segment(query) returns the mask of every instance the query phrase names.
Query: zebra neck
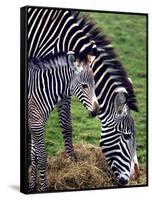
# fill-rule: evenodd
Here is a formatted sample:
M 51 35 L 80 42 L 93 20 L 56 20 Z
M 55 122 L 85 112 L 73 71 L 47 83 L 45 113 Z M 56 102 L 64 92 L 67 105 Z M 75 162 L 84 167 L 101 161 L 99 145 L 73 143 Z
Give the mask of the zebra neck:
M 28 84 L 28 95 L 30 99 L 33 96 L 38 96 L 45 102 L 47 109 L 48 113 L 53 109 L 55 105 L 61 101 L 64 97 L 69 96 L 70 96 L 70 84 L 73 77 L 73 73 L 71 69 L 66 66 L 62 67 L 50 68 L 52 67 L 44 68 L 40 68 L 37 66 L 29 66 L 28 71 L 28 75 L 29 79 Z
M 70 84 L 73 77 L 73 71 L 67 66 L 61 66 L 63 67 L 56 68 L 52 68 L 50 72 L 51 73 L 51 77 L 54 81 L 54 90 L 56 93 L 56 95 L 61 97 L 61 99 L 67 96 L 70 96 Z
M 102 128 L 106 127 L 110 127 L 111 124 L 112 126 L 113 121 L 114 105 L 112 96 L 110 99 L 106 101 L 102 104 L 100 105 L 100 111 L 98 115 L 99 119 L 100 119 Z M 102 108 L 101 106 L 102 105 Z

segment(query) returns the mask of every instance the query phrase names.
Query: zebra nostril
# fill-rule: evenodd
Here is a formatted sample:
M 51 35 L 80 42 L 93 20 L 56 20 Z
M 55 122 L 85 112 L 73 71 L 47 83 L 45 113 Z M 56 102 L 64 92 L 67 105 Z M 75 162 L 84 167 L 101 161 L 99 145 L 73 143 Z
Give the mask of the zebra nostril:
M 97 114 L 98 114 L 100 110 L 100 108 L 101 107 L 97 106 L 97 112 L 96 110 Z
M 90 111 L 89 114 L 90 117 L 94 117 L 98 114 L 94 111 Z
M 99 114 L 99 107 L 97 103 L 95 102 L 93 102 L 93 108 L 90 112 L 89 110 L 89 115 L 90 117 L 94 117 L 97 116 L 98 112 Z
M 121 176 L 118 180 L 118 184 L 123 186 L 127 184 L 128 184 L 128 179 L 122 176 L 122 178 Z
M 98 104 L 96 103 L 98 102 L 94 102 L 93 108 L 94 106 L 93 112 L 97 113 L 95 114 L 97 115 L 98 114 L 100 109 Z

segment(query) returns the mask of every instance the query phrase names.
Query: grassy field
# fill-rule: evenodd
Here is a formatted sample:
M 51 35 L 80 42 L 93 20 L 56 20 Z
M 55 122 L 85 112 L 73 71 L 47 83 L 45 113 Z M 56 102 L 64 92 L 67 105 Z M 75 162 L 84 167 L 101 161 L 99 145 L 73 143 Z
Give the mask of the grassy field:
M 137 141 L 137 152 L 139 160 L 139 163 L 145 165 L 146 161 L 146 150 L 147 140 L 146 142 L 147 134 L 147 121 L 146 100 L 147 96 L 146 79 L 147 74 L 146 67 L 146 16 L 132 15 L 117 14 L 105 13 L 89 13 L 90 16 L 95 22 L 99 28 L 102 28 L 104 32 L 111 40 L 119 59 L 128 73 L 133 82 L 135 92 L 137 96 L 139 108 L 139 113 L 133 113 L 133 117 L 135 122 L 136 135 Z M 89 143 L 98 145 L 101 130 L 99 120 L 96 118 L 88 118 L 86 109 L 77 101 L 74 97 L 72 100 L 72 107 L 73 129 L 73 139 L 74 143 Z M 64 148 L 62 136 L 58 123 L 58 118 L 56 108 L 52 113 L 46 124 L 45 133 L 45 138 L 47 153 L 50 155 L 55 155 L 57 151 L 58 151 Z

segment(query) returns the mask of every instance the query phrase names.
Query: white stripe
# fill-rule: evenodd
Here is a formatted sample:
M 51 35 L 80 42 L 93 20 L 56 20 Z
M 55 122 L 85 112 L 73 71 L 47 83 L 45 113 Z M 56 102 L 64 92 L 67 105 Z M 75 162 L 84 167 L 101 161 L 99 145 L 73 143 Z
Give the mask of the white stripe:
M 98 101 L 100 99 L 103 93 L 105 88 L 110 81 L 111 80 L 117 78 L 114 76 L 113 76 L 109 77 L 109 78 L 103 87 L 101 91 L 101 92 L 97 97 Z M 119 82 L 115 82 L 112 84 L 111 85 L 109 89 L 107 95 L 106 93 L 106 97 L 108 95 L 110 90 L 112 87 L 112 86 L 121 84 Z M 97 87 L 98 85 L 99 87 L 100 81 L 103 79 L 99 79 Z M 95 88 L 97 88 L 96 85 Z M 103 78 L 103 77 L 102 76 L 102 78 Z M 106 99 L 106 98 L 105 97 L 105 99 Z
M 111 95 L 109 100 L 108 101 L 107 103 L 107 97 L 109 93 L 107 93 L 102 104 L 100 104 L 100 108 L 102 108 L 105 104 L 105 102 L 107 106 L 106 107 L 105 113 L 107 110 L 107 109 L 109 106 L 110 101 L 114 93 L 114 90 Z M 119 85 L 119 83 L 115 82 L 117 83 L 113 83 L 110 87 L 109 90 L 109 92 L 114 85 Z M 97 96 L 98 101 L 99 101 L 102 95 L 102 93 L 99 93 L 101 94 Z
M 43 41 L 44 41 L 48 34 L 49 34 L 52 27 L 55 23 L 57 19 L 61 12 L 60 10 L 58 14 L 52 23 L 51 24 L 46 34 L 40 44 L 40 47 L 43 48 L 46 44 L 43 44 Z M 54 33 L 55 30 L 52 30 L 53 34 L 51 34 L 51 37 L 49 39 L 50 41 L 52 37 L 53 37 Z M 57 25 L 56 27 L 58 27 Z M 42 43 L 43 45 L 42 47 Z M 47 40 L 47 42 L 48 42 L 48 41 Z
M 98 88 L 98 87 L 100 83 L 106 75 L 108 72 L 109 74 L 109 70 L 107 68 L 105 72 L 104 70 L 104 72 L 100 78 L 101 79 L 98 79 L 97 83 L 95 85 L 95 89 Z M 104 91 L 102 88 L 101 94 L 101 96 Z M 106 83 L 110 81 L 110 77 L 109 79 Z M 99 66 L 99 67 L 100 68 L 102 65 Z
M 63 51 L 65 51 L 65 43 L 66 39 L 69 34 L 69 33 L 73 28 L 77 26 L 78 25 L 74 23 L 74 24 L 71 25 L 68 29 L 64 37 L 63 44 Z M 68 52 L 70 50 L 69 47 L 69 41 L 68 44 L 68 50 L 67 48 Z
M 38 13 L 31 27 L 30 28 L 29 32 L 28 33 L 28 40 L 30 36 L 33 28 L 37 20 L 37 19 L 42 11 L 44 9 L 41 9 Z
M 47 112 L 46 111 L 47 106 L 44 100 L 44 98 L 43 98 L 42 92 L 41 92 L 41 87 L 40 87 L 40 79 L 42 79 L 40 71 L 38 71 L 38 89 L 41 97 L 42 99 L 42 104 L 41 104 L 41 108 L 43 108 L 44 112 L 43 112 L 45 117 L 44 118 L 46 118 L 46 114 Z M 45 105 L 43 106 L 43 105 Z M 46 106 L 44 107 L 44 106 Z
M 70 49 L 70 46 L 72 41 L 78 33 L 84 32 L 81 30 L 79 30 L 75 32 L 69 41 L 68 45 L 68 49 Z
M 82 37 L 77 40 L 73 48 L 74 51 L 76 47 L 79 42 L 84 39 L 88 37 L 86 35 Z
M 132 85 L 133 83 L 133 82 L 131 78 L 129 76 L 128 79 L 129 80 Z
M 33 12 L 29 19 L 28 20 L 28 24 L 29 24 L 34 14 L 37 10 L 37 7 Z
M 40 26 L 42 23 L 42 21 L 45 15 L 48 10 L 49 9 L 46 9 L 41 18 L 36 30 L 32 40 L 31 44 L 33 44 L 35 37 L 38 31 Z M 36 45 L 34 49 L 35 49 L 33 55 L 34 58 L 35 54 L 35 53 L 39 44 L 39 41 L 42 33 L 41 31 L 41 34 L 40 34 L 38 39 L 36 43 Z
M 45 72 L 43 70 L 42 74 L 42 78 L 43 90 L 45 98 L 47 102 L 47 106 L 45 103 L 47 110 L 47 114 L 49 114 L 50 102 L 49 104 L 48 96 L 47 96 L 45 88 L 46 88 L 44 81 L 43 75 Z
M 117 87 L 115 90 L 115 92 L 119 92 L 117 93 L 122 92 L 127 93 L 127 90 L 123 87 Z
M 54 106 L 54 102 L 53 104 L 52 98 L 50 92 L 50 88 L 49 79 L 50 79 L 48 75 L 49 72 L 51 75 L 51 70 L 49 70 L 46 74 L 47 81 L 48 85 L 48 89 L 49 95 L 51 102 L 51 107 L 52 105 L 51 111 Z
M 81 49 L 80 48 L 80 52 L 81 52 L 91 44 L 93 42 L 89 42 L 88 44 L 83 45 Z
M 44 55 L 45 52 L 52 46 L 53 48 L 53 46 L 56 42 L 58 39 L 59 38 L 56 38 L 53 43 L 52 42 L 49 46 L 48 45 L 46 49 L 45 47 L 43 51 L 41 51 L 41 54 L 39 50 L 39 53 L 37 54 L 37 58 L 39 58 L 43 55 Z M 46 56 L 48 54 L 47 52 Z M 43 49 L 39 49 L 41 50 Z
M 56 68 L 53 68 L 52 71 L 52 81 L 51 80 L 52 89 L 51 87 L 52 97 L 51 97 L 54 103 L 55 99 L 55 98 L 54 91 L 55 91 L 54 84 L 54 78 L 53 77 L 55 77 L 56 76 L 55 71 L 56 73 Z M 53 103 L 53 105 L 54 105 L 54 104 Z
M 120 163 L 115 160 L 114 159 L 114 163 L 115 163 L 119 166 L 121 166 L 121 167 L 125 173 L 126 174 L 129 176 L 130 174 L 130 172 L 126 171 L 126 167 L 125 169 L 122 165 L 120 165 Z M 129 168 L 130 168 L 130 165 L 127 163 L 123 161 L 121 158 L 120 160 L 122 160 L 122 162 L 122 163 L 126 163 Z M 119 159 L 120 158 L 116 156 L 118 159 L 119 160 Z M 112 165 L 111 168 L 113 165 L 112 163 Z
M 53 11 L 52 9 L 48 16 L 42 30 L 40 35 L 39 38 L 40 39 L 41 39 L 41 35 L 42 35 L 44 31 L 46 26 L 47 26 L 48 22 Z M 40 46 L 40 45 L 39 44 L 39 46 Z M 36 55 L 36 57 L 37 57 L 37 56 Z
M 38 14 L 33 23 L 29 31 L 28 35 L 28 39 L 29 39 L 33 28 L 37 20 L 37 19 L 42 11 L 42 9 L 41 9 Z M 31 51 L 32 47 L 33 39 L 32 37 L 32 42 L 31 42 L 29 51 L 28 55 L 30 56 Z
M 30 12 L 31 8 L 28 8 L 28 14 Z
M 97 62 L 102 58 L 104 58 L 102 57 L 109 55 L 106 53 L 101 53 L 103 54 L 99 54 L 101 55 L 99 56 L 93 61 L 92 66 L 92 70 L 94 67 L 94 66 L 96 63 Z
M 39 98 L 38 91 L 37 92 L 38 87 L 37 89 L 37 85 L 38 73 L 37 75 L 36 73 L 34 82 L 34 86 L 33 91 L 34 89 L 33 94 L 33 99 L 35 96 L 35 99 L 34 100 L 38 103 L 36 104 L 40 107 L 37 109 L 41 109 L 42 105 L 41 107 L 41 102 L 40 104 L 38 100 L 37 102 L 37 98 Z M 42 115 L 44 116 L 43 110 L 41 110 Z M 35 91 L 35 92 L 34 93 L 34 91 Z

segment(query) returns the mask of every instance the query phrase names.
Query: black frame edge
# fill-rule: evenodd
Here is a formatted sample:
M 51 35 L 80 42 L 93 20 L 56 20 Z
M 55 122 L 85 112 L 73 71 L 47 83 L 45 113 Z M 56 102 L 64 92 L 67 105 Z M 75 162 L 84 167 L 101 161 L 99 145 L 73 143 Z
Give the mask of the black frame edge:
M 30 8 L 34 7 L 47 8 L 59 9 L 68 10 L 74 10 L 79 11 L 92 12 L 109 13 L 122 14 L 141 15 L 146 16 L 146 22 L 147 40 L 146 38 L 147 44 L 146 43 L 147 56 L 146 61 L 147 67 L 147 98 L 149 95 L 148 81 L 148 70 L 149 72 L 148 65 L 148 51 L 149 47 L 148 42 L 149 35 L 148 34 L 148 27 L 149 13 L 143 13 L 114 11 L 96 10 L 87 9 L 73 8 L 52 7 L 42 6 L 34 6 L 26 5 L 28 6 L 21 7 L 20 10 L 20 103 L 20 156 L 20 192 L 24 193 L 25 194 L 33 194 L 28 191 L 28 172 L 27 168 L 28 164 L 27 162 L 28 158 L 27 151 L 27 129 L 28 125 L 27 110 L 27 89 L 26 91 L 27 85 L 27 9 Z M 147 128 L 148 132 L 147 137 L 147 179 L 146 184 L 142 185 L 136 185 L 124 187 L 115 187 L 88 189 L 63 190 L 54 191 L 38 192 L 34 192 L 34 194 L 52 193 L 65 192 L 70 192 L 94 190 L 115 189 L 136 188 L 141 187 L 145 187 L 149 186 L 149 169 L 148 165 L 149 161 L 149 154 L 148 156 L 149 148 L 149 135 L 148 118 L 149 104 L 148 97 L 147 100 Z
M 26 70 L 27 68 L 27 40 L 26 42 L 27 34 L 27 7 L 23 7 L 21 8 L 20 9 L 20 192 L 27 194 L 28 192 L 28 183 L 27 164 L 27 117 L 26 113 L 27 109 L 27 96 L 26 92 L 27 74 Z

